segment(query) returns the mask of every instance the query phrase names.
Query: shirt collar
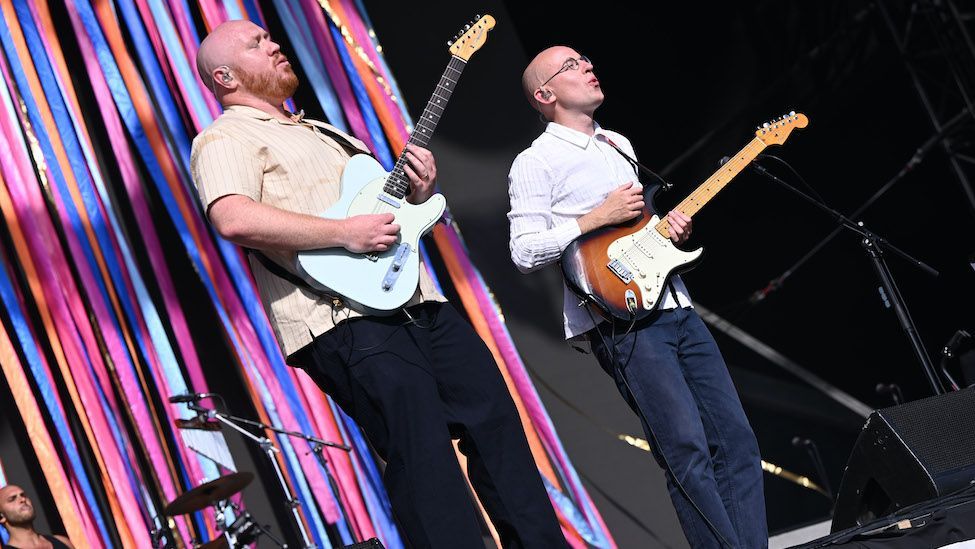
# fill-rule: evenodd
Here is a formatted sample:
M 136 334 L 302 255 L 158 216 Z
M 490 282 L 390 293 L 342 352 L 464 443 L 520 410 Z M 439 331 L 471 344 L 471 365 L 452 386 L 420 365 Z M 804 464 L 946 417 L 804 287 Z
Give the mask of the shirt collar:
M 549 122 L 546 127 L 545 132 L 576 146 L 585 149 L 591 139 L 598 135 L 605 135 L 598 123 L 594 123 L 594 134 L 592 137 L 582 132 L 570 128 L 554 122 Z
M 272 116 L 271 114 L 257 108 L 245 105 L 228 105 L 224 110 L 260 120 L 273 120 L 285 124 L 289 123 Z M 293 123 L 301 123 L 305 115 L 304 109 L 296 113 L 292 113 L 291 117 Z

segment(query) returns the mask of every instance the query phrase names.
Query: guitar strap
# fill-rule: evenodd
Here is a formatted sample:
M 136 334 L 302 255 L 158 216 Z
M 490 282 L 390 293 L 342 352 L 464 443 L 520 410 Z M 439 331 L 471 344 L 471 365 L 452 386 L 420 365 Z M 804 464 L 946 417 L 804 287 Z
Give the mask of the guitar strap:
M 659 175 L 626 153 L 610 139 L 607 136 L 606 142 L 612 147 L 631 164 L 637 177 L 639 178 L 639 173 L 642 172 L 651 176 L 660 182 L 662 190 L 666 192 L 672 189 L 673 185 L 664 179 Z
M 311 293 L 329 298 L 335 303 L 345 301 L 335 295 L 329 294 L 312 286 L 306 281 L 280 266 L 259 250 L 245 247 L 244 251 L 249 255 L 254 257 L 272 274 L 287 281 L 296 286 Z M 300 121 L 312 127 L 313 131 L 325 134 L 345 149 L 350 156 L 357 154 L 367 154 L 375 158 L 370 151 L 362 149 L 353 143 L 347 135 L 327 124 L 311 119 L 304 119 L 302 110 Z
M 317 295 L 325 297 L 332 300 L 333 304 L 338 303 L 344 303 L 344 299 L 313 287 L 304 280 L 280 266 L 259 250 L 248 248 L 244 248 L 245 252 L 249 255 L 254 257 L 271 273 L 281 278 L 302 289 Z
M 660 176 L 626 153 L 610 139 L 607 136 L 606 141 L 612 147 L 631 164 L 638 179 L 641 170 L 645 173 L 649 174 L 661 182 L 661 190 L 668 191 L 672 189 L 672 185 Z M 672 282 L 673 281 L 668 278 L 667 285 L 671 295 L 678 307 L 680 306 L 679 300 Z
M 315 131 L 320 132 L 331 138 L 344 148 L 350 155 L 359 154 L 366 154 L 375 158 L 375 156 L 371 151 L 365 150 L 353 144 L 349 137 L 337 129 L 325 123 L 316 120 L 309 119 L 301 121 L 312 126 Z

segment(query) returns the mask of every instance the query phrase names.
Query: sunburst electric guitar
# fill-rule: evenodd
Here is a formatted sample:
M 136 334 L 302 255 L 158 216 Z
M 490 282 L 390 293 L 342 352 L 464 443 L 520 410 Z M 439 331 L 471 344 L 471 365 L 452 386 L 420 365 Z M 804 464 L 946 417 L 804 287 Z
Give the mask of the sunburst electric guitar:
M 404 169 L 407 162 L 404 154 L 400 156 L 391 172 L 387 173 L 377 161 L 368 155 L 355 155 L 348 161 L 341 178 L 341 195 L 338 201 L 320 216 L 337 220 L 363 214 L 392 213 L 401 228 L 396 242 L 385 252 L 359 254 L 340 248 L 328 248 L 298 253 L 298 269 L 313 287 L 343 297 L 353 308 L 373 314 L 392 314 L 408 301 L 416 291 L 419 279 L 419 238 L 431 230 L 444 213 L 446 206 L 445 198 L 439 192 L 421 204 L 411 204 L 406 199 L 411 187 Z M 488 15 L 477 18 L 462 29 L 449 45 L 451 59 L 407 142 L 426 148 L 470 56 L 484 44 L 487 34 L 495 25 L 494 17 Z
M 647 206 L 638 217 L 625 223 L 592 231 L 574 240 L 562 253 L 560 263 L 567 286 L 582 299 L 592 304 L 605 318 L 632 321 L 646 317 L 657 308 L 670 275 L 691 269 L 700 258 L 704 248 L 685 252 L 671 243 L 669 222 L 656 214 L 653 199 L 661 187 L 656 185 L 645 188 Z M 757 129 L 755 138 L 696 189 L 675 208 L 690 217 L 695 214 L 768 146 L 783 144 L 794 128 L 803 128 L 808 124 L 807 116 L 793 112 Z

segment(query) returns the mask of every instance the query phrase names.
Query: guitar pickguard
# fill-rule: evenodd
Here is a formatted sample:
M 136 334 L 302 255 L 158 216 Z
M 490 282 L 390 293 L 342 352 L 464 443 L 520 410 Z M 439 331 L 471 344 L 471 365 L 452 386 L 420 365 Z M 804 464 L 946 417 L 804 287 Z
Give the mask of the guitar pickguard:
M 655 308 L 662 294 L 669 274 L 694 261 L 700 256 L 701 250 L 686 252 L 675 247 L 671 241 L 656 230 L 655 226 L 659 221 L 659 217 L 655 214 L 646 225 L 637 231 L 614 240 L 607 248 L 608 263 L 605 267 L 614 273 L 631 291 L 635 288 L 639 295 L 639 307 L 648 311 Z M 628 273 L 629 276 L 621 276 L 621 272 Z

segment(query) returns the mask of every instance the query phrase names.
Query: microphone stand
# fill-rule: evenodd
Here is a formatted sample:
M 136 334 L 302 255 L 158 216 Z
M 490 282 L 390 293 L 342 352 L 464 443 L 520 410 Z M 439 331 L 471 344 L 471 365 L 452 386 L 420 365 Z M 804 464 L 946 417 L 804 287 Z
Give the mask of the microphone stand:
M 793 446 L 800 446 L 804 448 L 813 464 L 821 483 L 826 493 L 826 497 L 832 502 L 834 499 L 834 494 L 822 460 L 821 455 L 814 441 L 808 438 L 802 438 L 796 435 L 792 441 Z
M 865 228 L 863 222 L 854 222 L 834 209 L 809 196 L 770 173 L 765 168 L 753 161 L 751 165 L 755 170 L 779 184 L 831 216 L 840 224 L 840 229 L 846 229 L 858 235 L 862 246 L 869 256 L 873 267 L 881 283 L 881 296 L 887 308 L 893 308 L 899 322 L 908 339 L 934 394 L 943 394 L 945 390 L 919 335 L 901 294 L 886 263 L 884 256 L 885 252 L 891 252 L 936 278 L 940 274 L 934 269 L 891 244 L 887 240 Z
M 856 218 L 905 176 L 922 162 L 926 156 L 937 144 L 941 142 L 950 131 L 954 130 L 957 125 L 968 117 L 970 112 L 965 108 L 951 119 L 937 132 L 926 140 L 916 151 L 900 171 L 896 174 L 850 215 Z M 841 227 L 837 227 L 778 277 L 771 279 L 764 288 L 753 293 L 749 301 L 753 306 L 766 298 L 768 294 L 780 289 L 786 280 L 801 266 L 822 249 L 834 238 L 844 231 Z M 798 192 L 790 186 L 790 190 Z M 810 200 L 807 196 L 803 197 Z M 819 205 L 818 201 L 814 202 Z
M 214 418 L 230 427 L 258 444 L 265 453 L 271 463 L 281 487 L 285 494 L 287 507 L 291 510 L 295 524 L 302 539 L 303 549 L 312 549 L 316 547 L 312 542 L 298 511 L 300 503 L 290 489 L 285 479 L 280 465 L 274 457 L 274 452 L 280 452 L 267 436 L 257 436 L 242 428 L 238 423 L 254 426 L 293 436 L 298 436 L 308 440 L 313 439 L 321 444 L 346 449 L 351 449 L 346 446 L 329 442 L 306 435 L 289 431 L 215 410 L 205 408 L 195 403 L 188 403 L 189 408 L 210 418 Z

